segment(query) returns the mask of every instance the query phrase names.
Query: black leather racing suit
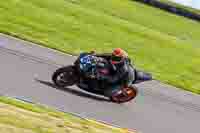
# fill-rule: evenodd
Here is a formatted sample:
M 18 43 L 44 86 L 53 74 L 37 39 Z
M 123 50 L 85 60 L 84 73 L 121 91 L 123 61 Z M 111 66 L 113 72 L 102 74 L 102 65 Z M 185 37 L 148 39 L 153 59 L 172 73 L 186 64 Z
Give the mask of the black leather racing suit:
M 136 80 L 135 75 L 135 70 L 131 64 L 130 60 L 128 59 L 124 59 L 124 61 L 116 65 L 114 65 L 110 63 L 109 62 L 109 66 L 108 64 L 110 74 L 108 75 L 99 75 L 97 76 L 98 80 L 103 80 L 104 85 L 105 83 L 104 95 L 109 96 L 111 96 L 113 92 L 117 91 L 122 88 L 126 86 L 128 87 L 129 86 Z
M 81 87 L 84 89 L 90 92 L 99 93 L 109 97 L 111 96 L 113 92 L 117 91 L 123 87 L 126 86 L 130 86 L 133 82 L 135 79 L 135 70 L 131 64 L 130 59 L 126 59 L 122 62 L 120 64 L 114 65 L 110 63 L 111 54 L 95 54 L 95 56 L 102 58 L 104 58 L 104 60 L 102 60 L 108 69 L 110 74 L 106 75 L 98 73 L 97 74 L 96 76 L 97 80 L 95 79 L 88 79 L 90 78 L 83 79 L 86 84 L 89 84 L 89 88 L 85 87 L 86 88 Z M 101 85 L 102 90 L 98 92 L 98 90 L 95 90 L 96 86 L 98 86 L 98 84 Z M 78 62 L 74 63 L 76 64 L 77 63 L 78 65 Z M 88 54 L 90 53 L 86 53 L 84 54 Z M 105 62 L 106 60 L 106 64 Z

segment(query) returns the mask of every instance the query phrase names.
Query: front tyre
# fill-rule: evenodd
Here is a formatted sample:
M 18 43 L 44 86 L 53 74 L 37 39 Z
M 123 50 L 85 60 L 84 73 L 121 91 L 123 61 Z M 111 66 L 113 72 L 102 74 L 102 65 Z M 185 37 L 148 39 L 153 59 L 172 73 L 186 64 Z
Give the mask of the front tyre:
M 52 80 L 57 87 L 62 87 L 71 86 L 75 84 L 78 80 L 78 76 L 75 74 L 75 70 L 74 66 L 70 65 L 70 66 L 63 67 L 58 69 L 54 72 L 52 76 Z

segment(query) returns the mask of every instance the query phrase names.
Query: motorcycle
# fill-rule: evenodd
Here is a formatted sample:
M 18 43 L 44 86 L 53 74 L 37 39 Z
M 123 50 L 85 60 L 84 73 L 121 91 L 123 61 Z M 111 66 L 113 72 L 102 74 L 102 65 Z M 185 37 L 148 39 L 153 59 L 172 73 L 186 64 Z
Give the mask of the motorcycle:
M 89 54 L 86 55 L 80 55 L 75 62 L 71 65 L 65 66 L 56 70 L 53 74 L 52 76 L 52 80 L 57 87 L 65 87 L 75 85 L 82 89 L 91 93 L 95 93 L 96 94 L 105 96 L 103 91 L 106 86 L 102 87 L 100 81 L 99 83 L 96 77 L 97 76 L 97 72 L 103 74 L 109 74 L 109 72 L 105 66 L 105 64 L 101 65 L 102 66 L 97 65 L 98 63 L 97 58 L 93 58 L 96 57 Z M 110 97 L 108 97 L 112 102 L 117 103 L 122 103 L 127 102 L 135 98 L 137 95 L 138 90 L 137 89 L 134 85 L 130 85 L 132 86 L 126 87 L 125 86 L 115 91 L 113 91 Z M 140 71 L 136 73 L 137 76 L 139 80 L 147 80 L 151 79 L 151 75 L 149 75 Z M 90 80 L 97 81 L 96 83 L 97 83 L 95 87 L 88 87 L 89 83 L 88 83 Z M 101 58 L 103 58 L 107 60 L 111 56 L 106 56 L 102 57 L 101 55 Z M 82 73 L 86 72 L 87 70 L 87 76 Z M 95 56 L 98 57 L 98 55 Z

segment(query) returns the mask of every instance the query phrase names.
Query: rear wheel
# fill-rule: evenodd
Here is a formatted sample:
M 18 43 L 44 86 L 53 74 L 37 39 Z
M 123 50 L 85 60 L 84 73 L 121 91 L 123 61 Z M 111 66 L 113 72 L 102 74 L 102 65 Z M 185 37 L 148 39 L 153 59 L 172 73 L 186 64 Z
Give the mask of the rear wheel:
M 148 80 L 152 80 L 152 75 L 149 73 L 138 70 L 136 70 L 136 80 L 147 81 Z
M 111 101 L 118 103 L 122 103 L 127 102 L 133 99 L 137 96 L 137 88 L 136 87 L 132 85 L 132 86 L 124 88 L 113 94 L 110 99 L 111 99 Z
M 56 86 L 61 87 L 70 86 L 74 84 L 78 81 L 78 77 L 75 73 L 75 70 L 73 66 L 66 66 L 68 67 L 63 67 L 58 69 L 53 73 L 52 78 L 53 81 Z

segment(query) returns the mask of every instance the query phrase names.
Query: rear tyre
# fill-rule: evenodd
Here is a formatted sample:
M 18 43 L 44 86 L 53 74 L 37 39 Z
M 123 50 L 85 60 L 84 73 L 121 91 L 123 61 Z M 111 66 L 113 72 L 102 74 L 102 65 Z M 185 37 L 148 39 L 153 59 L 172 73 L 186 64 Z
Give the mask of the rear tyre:
M 143 81 L 152 80 L 152 75 L 149 73 L 144 72 L 142 71 L 136 70 L 136 80 Z
M 117 92 L 114 93 L 110 98 L 111 101 L 117 103 L 124 103 L 129 101 L 133 99 L 137 96 L 137 88 L 134 86 L 132 85 L 128 87 L 122 89 Z
M 78 76 L 76 75 L 74 67 L 71 65 L 69 66 L 63 67 L 58 69 L 54 72 L 52 76 L 52 80 L 57 87 L 62 87 L 71 86 L 75 84 L 78 80 Z

